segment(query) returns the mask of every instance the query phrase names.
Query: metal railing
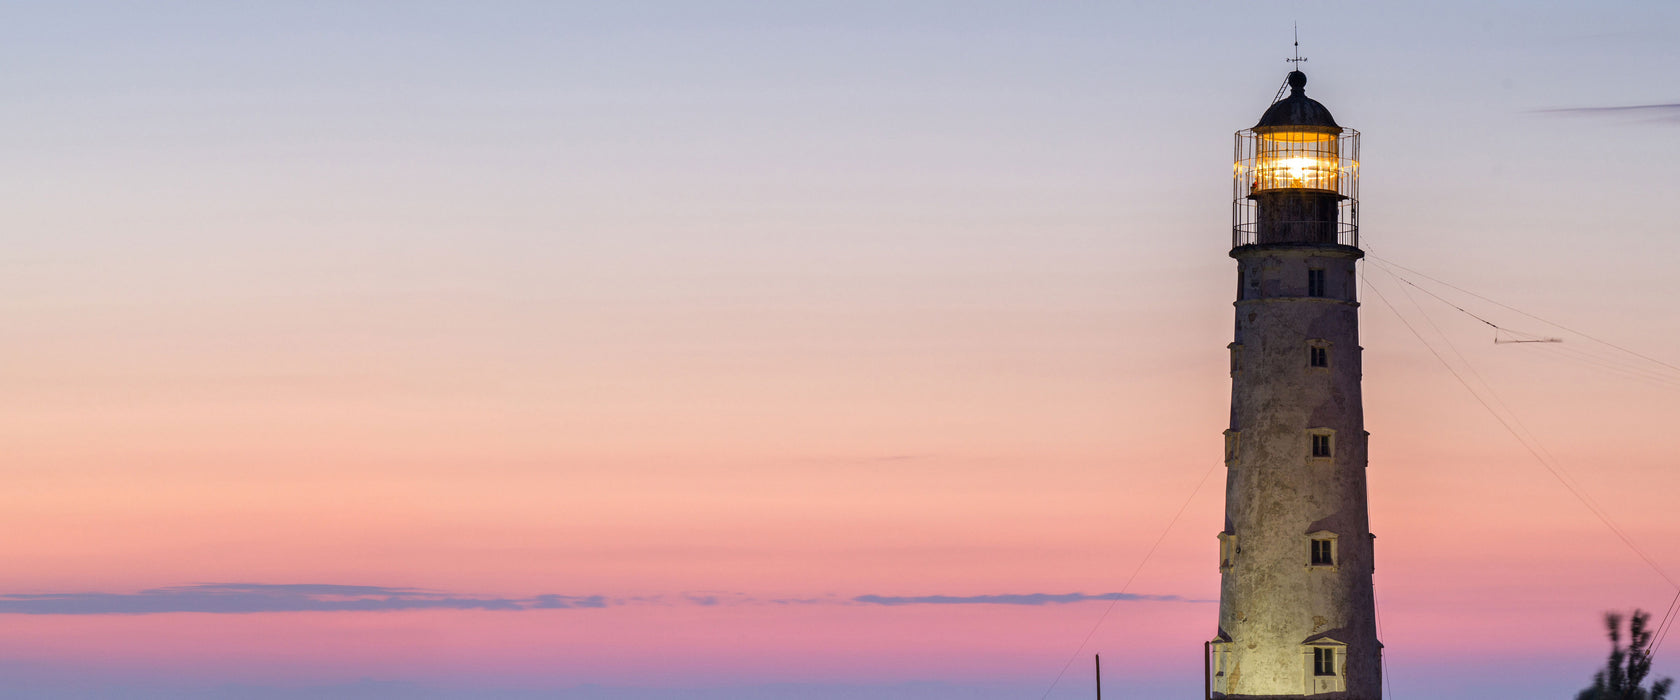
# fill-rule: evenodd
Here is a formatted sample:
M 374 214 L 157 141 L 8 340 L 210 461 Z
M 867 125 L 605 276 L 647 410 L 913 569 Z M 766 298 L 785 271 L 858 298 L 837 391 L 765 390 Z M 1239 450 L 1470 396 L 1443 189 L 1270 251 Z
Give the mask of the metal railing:
M 1237 221 L 1232 228 L 1232 247 L 1266 244 L 1328 245 L 1360 246 L 1356 214 L 1349 213 L 1345 219 L 1331 222 L 1321 221 Z

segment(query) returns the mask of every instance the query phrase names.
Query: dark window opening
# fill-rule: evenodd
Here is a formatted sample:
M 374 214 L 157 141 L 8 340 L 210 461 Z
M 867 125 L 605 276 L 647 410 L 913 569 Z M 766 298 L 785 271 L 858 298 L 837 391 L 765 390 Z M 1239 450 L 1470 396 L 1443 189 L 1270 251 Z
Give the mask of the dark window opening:
M 1331 441 L 1331 435 L 1312 434 L 1311 454 L 1314 458 L 1327 458 L 1332 456 Z
M 1335 650 L 1331 648 L 1314 647 L 1314 676 L 1336 676 L 1334 663 Z
M 1327 348 L 1314 346 L 1310 348 L 1310 366 L 1320 368 L 1328 367 L 1328 357 Z
M 1328 539 L 1316 539 L 1311 541 L 1311 564 L 1315 566 L 1329 566 L 1334 565 L 1333 541 Z
M 1325 296 L 1325 274 L 1323 269 L 1308 269 L 1308 296 L 1313 297 L 1321 297 Z

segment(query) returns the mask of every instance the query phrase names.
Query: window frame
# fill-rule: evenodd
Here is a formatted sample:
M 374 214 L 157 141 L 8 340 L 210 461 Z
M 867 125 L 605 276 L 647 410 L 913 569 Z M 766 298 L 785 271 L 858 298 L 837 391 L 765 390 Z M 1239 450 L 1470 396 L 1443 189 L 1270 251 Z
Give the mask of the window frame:
M 1315 636 L 1301 645 L 1302 659 L 1302 678 L 1304 694 L 1309 696 L 1346 691 L 1346 679 L 1347 643 L 1327 636 Z
M 1310 540 L 1310 555 L 1309 564 L 1313 566 L 1332 566 L 1336 565 L 1334 546 L 1334 540 L 1314 538 Z
M 1338 448 L 1335 430 L 1330 428 L 1316 427 L 1306 429 L 1307 439 L 1303 446 L 1306 464 L 1329 464 L 1335 460 Z M 1322 453 L 1317 449 L 1321 444 L 1326 448 Z
M 1335 647 L 1319 646 L 1314 646 L 1313 675 L 1317 677 L 1332 677 L 1337 676 L 1336 661 L 1336 651 Z
M 1320 569 L 1332 571 L 1338 570 L 1340 565 L 1339 537 L 1336 533 L 1326 530 L 1320 530 L 1306 534 L 1305 567 L 1308 571 Z M 1326 543 L 1328 562 L 1321 563 L 1316 555 L 1321 542 Z
M 1311 433 L 1310 456 L 1314 459 L 1334 459 L 1334 452 L 1333 435 L 1322 433 Z

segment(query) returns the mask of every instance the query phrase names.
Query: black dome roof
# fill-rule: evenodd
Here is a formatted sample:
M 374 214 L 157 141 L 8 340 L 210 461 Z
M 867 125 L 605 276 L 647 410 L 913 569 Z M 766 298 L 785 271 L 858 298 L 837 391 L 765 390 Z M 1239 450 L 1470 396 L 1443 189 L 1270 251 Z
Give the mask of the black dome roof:
M 1288 83 L 1291 88 L 1291 94 L 1275 103 L 1268 108 L 1254 128 L 1297 126 L 1322 127 L 1339 129 L 1328 109 L 1320 103 L 1305 96 L 1303 89 L 1306 82 L 1306 74 L 1293 70 L 1288 76 Z

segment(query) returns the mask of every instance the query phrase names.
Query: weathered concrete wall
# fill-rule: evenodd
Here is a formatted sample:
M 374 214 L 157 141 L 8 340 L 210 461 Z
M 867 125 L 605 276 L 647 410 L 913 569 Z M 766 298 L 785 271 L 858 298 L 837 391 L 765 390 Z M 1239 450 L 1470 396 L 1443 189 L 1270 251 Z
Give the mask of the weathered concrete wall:
M 1230 431 L 1227 435 L 1226 549 L 1222 557 L 1220 633 L 1224 648 L 1222 685 L 1227 698 L 1314 697 L 1374 700 L 1380 697 L 1380 646 L 1376 638 L 1372 584 L 1372 545 L 1366 505 L 1367 436 L 1363 426 L 1360 353 L 1354 265 L 1362 254 L 1355 248 L 1333 245 L 1253 246 L 1235 248 L 1240 280 L 1232 363 L 1233 387 Z M 1313 676 L 1311 644 L 1335 647 L 1340 681 Z M 1334 565 L 1312 566 L 1309 534 L 1334 541 Z M 1331 457 L 1312 456 L 1312 434 L 1330 435 Z M 1309 269 L 1323 269 L 1323 297 L 1309 296 Z M 1310 347 L 1324 347 L 1329 367 L 1312 367 Z

